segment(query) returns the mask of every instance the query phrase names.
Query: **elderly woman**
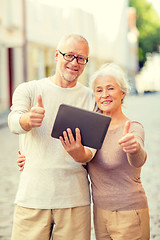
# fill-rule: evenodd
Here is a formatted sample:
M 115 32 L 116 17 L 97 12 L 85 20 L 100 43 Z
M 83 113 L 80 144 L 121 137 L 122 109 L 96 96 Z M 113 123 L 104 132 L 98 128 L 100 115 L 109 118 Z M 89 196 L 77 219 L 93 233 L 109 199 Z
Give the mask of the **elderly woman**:
M 74 139 L 71 130 L 67 129 L 60 138 L 63 146 L 66 150 L 73 158 L 76 162 L 88 162 L 88 172 L 91 180 L 94 218 L 95 234 L 97 240 L 149 240 L 150 238 L 149 212 L 147 200 L 140 178 L 141 168 L 145 163 L 147 155 L 144 149 L 144 129 L 141 123 L 129 120 L 124 114 L 122 110 L 122 104 L 128 88 L 124 73 L 118 65 L 112 63 L 103 65 L 91 78 L 91 85 L 93 89 L 98 109 L 98 111 L 111 117 L 111 122 L 101 149 L 97 151 L 94 157 L 89 163 L 85 156 L 85 148 L 81 143 L 80 129 L 76 129 L 76 139 Z M 19 163 L 21 168 L 23 164 Z M 17 161 L 21 162 L 22 158 Z
M 147 200 L 140 178 L 141 168 L 146 160 L 146 153 L 144 149 L 144 127 L 138 122 L 129 120 L 122 111 L 122 104 L 127 91 L 127 82 L 123 72 L 120 67 L 114 64 L 106 64 L 94 74 L 91 80 L 92 87 L 94 91 L 96 102 L 98 107 L 102 113 L 108 115 L 112 118 L 110 126 L 101 149 L 96 154 L 92 160 L 88 165 L 88 170 L 92 185 L 92 192 L 94 207 L 94 220 L 96 239 L 99 240 L 107 239 L 120 240 L 146 240 L 150 239 L 149 228 L 149 213 Z

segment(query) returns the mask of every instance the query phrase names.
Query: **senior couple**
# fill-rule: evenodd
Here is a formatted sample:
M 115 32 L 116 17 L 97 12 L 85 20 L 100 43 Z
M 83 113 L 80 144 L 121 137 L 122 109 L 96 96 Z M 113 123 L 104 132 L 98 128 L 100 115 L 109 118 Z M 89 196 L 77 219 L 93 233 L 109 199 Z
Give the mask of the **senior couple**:
M 97 240 L 150 240 L 149 221 L 149 213 L 147 199 L 140 178 L 141 168 L 146 160 L 146 152 L 144 148 L 144 129 L 140 122 L 129 120 L 122 111 L 122 104 L 128 89 L 127 81 L 121 68 L 113 63 L 103 65 L 91 78 L 90 84 L 92 88 L 87 88 L 78 82 L 78 78 L 82 73 L 88 61 L 89 47 L 87 40 L 82 35 L 72 34 L 61 39 L 54 54 L 57 62 L 55 75 L 51 77 L 19 84 L 14 93 L 12 105 L 8 120 L 9 127 L 12 133 L 19 134 L 20 142 L 19 146 L 21 154 L 18 158 L 18 165 L 22 171 L 15 201 L 15 210 L 13 222 L 12 240 L 49 240 L 52 234 L 53 240 L 90 240 L 91 223 L 90 208 L 90 198 L 88 173 L 90 178 L 92 188 L 93 210 L 95 234 Z M 105 114 L 111 117 L 111 122 L 103 144 L 100 150 L 84 147 L 81 143 L 80 129 L 76 128 L 76 138 L 74 138 L 70 129 L 66 129 L 60 139 L 51 138 L 52 127 L 59 105 L 63 103 L 92 111 L 95 107 L 95 101 L 100 113 Z M 87 163 L 88 171 L 82 166 Z

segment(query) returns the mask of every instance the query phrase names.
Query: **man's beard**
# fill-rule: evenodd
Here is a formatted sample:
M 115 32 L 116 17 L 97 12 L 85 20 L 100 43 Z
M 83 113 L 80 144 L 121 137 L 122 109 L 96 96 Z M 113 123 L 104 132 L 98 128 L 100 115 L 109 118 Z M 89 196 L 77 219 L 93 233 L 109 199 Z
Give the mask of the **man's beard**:
M 75 76 L 76 75 L 72 76 L 68 76 L 68 74 L 64 74 L 63 77 L 66 81 L 73 82 L 74 81 L 78 78 L 78 74 Z
M 71 75 L 71 74 L 64 71 L 62 72 L 61 70 L 60 74 L 63 79 L 67 81 L 72 82 L 76 80 L 79 76 L 79 72 L 78 71 L 76 75 Z

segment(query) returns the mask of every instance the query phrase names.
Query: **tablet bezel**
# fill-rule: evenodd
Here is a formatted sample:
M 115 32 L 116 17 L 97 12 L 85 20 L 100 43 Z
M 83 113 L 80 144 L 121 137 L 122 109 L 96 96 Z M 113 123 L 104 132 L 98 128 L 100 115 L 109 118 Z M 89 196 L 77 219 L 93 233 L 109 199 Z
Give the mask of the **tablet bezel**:
M 63 131 L 65 131 L 68 127 L 72 130 L 74 138 L 75 138 L 75 129 L 76 127 L 80 129 L 81 133 L 82 145 L 97 149 L 101 148 L 111 120 L 111 117 L 95 112 L 72 106 L 65 104 L 61 104 L 59 107 L 57 114 L 52 130 L 51 135 L 54 138 L 58 138 L 59 140 L 59 136 L 63 136 Z

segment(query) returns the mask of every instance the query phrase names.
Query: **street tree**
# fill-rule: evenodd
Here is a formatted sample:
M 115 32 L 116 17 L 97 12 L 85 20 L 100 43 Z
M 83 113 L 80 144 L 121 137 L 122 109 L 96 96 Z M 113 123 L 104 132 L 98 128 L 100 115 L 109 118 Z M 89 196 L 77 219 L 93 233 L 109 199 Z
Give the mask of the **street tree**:
M 151 3 L 149 3 L 145 0 L 129 0 L 129 4 L 130 6 L 135 8 L 136 10 L 137 18 L 137 22 L 136 22 L 138 30 L 139 30 L 139 64 L 141 68 L 144 64 L 146 60 L 146 53 L 150 52 L 148 53 L 158 52 L 160 47 L 160 18 L 158 14 L 154 8 L 153 7 Z

